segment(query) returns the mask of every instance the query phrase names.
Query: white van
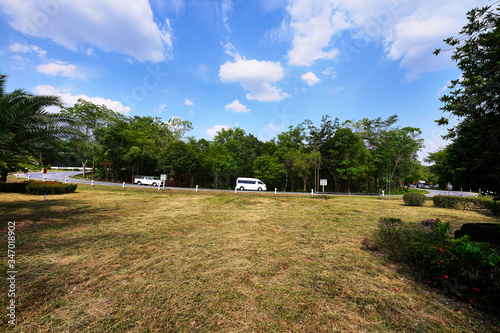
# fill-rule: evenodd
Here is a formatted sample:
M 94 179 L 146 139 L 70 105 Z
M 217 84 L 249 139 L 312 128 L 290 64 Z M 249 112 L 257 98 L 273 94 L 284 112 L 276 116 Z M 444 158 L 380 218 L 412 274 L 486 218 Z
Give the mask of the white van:
M 241 177 L 237 179 L 236 185 L 236 189 L 243 191 L 244 190 L 252 190 L 263 191 L 267 191 L 267 186 L 261 180 L 254 178 L 241 178 Z

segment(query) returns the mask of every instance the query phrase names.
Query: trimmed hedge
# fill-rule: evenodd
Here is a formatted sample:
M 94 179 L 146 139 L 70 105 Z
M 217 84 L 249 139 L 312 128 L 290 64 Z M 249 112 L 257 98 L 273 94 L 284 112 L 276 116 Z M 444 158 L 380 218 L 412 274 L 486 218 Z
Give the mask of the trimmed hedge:
M 403 199 L 406 205 L 411 206 L 422 206 L 426 199 L 426 197 L 424 194 L 411 192 L 406 194 L 403 197 Z
M 42 182 L 28 181 L 18 183 L 0 183 L 0 192 L 19 193 L 26 193 L 35 195 L 52 194 L 57 194 L 72 193 L 76 191 L 77 185 L 75 184 L 65 184 L 61 182 L 51 181 Z
M 449 196 L 443 195 L 433 196 L 433 202 L 435 207 L 445 208 L 469 210 L 473 209 L 482 210 L 489 210 L 496 215 L 498 215 L 498 211 L 497 202 L 493 200 L 487 198 L 465 197 Z
M 36 195 L 49 194 L 57 194 L 72 193 L 76 191 L 77 185 L 75 184 L 66 184 L 59 182 L 54 181 L 44 182 L 30 182 L 26 186 L 26 192 L 30 194 Z

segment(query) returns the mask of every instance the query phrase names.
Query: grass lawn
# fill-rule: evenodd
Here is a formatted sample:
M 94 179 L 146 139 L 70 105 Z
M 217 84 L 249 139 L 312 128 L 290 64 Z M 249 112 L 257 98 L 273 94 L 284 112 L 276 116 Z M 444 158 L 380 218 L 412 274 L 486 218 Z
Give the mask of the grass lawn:
M 13 331 L 26 332 L 148 332 L 152 331 L 231 332 L 490 332 L 500 331 L 499 323 L 470 306 L 445 297 L 413 279 L 376 252 L 362 250 L 361 242 L 375 231 L 380 217 L 398 217 L 407 222 L 420 223 L 422 219 L 435 218 L 450 222 L 453 230 L 468 222 L 499 222 L 494 217 L 476 212 L 438 209 L 428 200 L 423 207 L 406 207 L 401 198 L 353 197 L 335 197 L 328 199 L 267 194 L 170 191 L 160 192 L 150 188 L 92 187 L 80 184 L 76 193 L 44 197 L 21 194 L 0 194 L 1 248 L 0 277 L 6 282 L 7 262 L 7 221 L 16 221 L 16 294 L 18 322 Z M 7 297 L 8 285 L 4 282 L 0 306 L 3 310 L 0 331 L 10 327 L 4 314 L 9 301 Z

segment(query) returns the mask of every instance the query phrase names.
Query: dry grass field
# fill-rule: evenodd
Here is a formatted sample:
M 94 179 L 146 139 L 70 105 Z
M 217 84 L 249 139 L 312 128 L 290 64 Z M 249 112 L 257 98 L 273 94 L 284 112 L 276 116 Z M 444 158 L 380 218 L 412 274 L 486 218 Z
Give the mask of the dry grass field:
M 377 229 L 379 217 L 398 217 L 409 223 L 418 223 L 423 219 L 439 217 L 443 222 L 450 221 L 453 231 L 465 222 L 499 222 L 494 217 L 476 212 L 436 209 L 429 200 L 424 207 L 406 207 L 401 198 L 350 197 L 317 198 L 255 193 L 230 193 L 175 191 L 158 192 L 150 188 L 93 188 L 80 184 L 76 193 L 49 197 L 0 193 L 1 249 L 0 275 L 5 282 L 7 270 L 7 221 L 16 221 L 16 250 L 17 326 L 11 328 L 4 313 L 8 303 L 6 282 L 0 299 L 2 314 L 0 329 L 24 332 L 280 332 L 500 332 L 499 323 L 468 305 L 441 295 L 408 275 L 377 252 L 364 251 L 360 243 Z

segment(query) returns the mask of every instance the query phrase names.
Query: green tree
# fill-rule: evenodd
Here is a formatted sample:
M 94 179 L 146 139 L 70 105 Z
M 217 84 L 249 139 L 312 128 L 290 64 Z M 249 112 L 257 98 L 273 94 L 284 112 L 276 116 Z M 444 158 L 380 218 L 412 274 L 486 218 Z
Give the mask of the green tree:
M 397 173 L 399 170 L 409 166 L 417 161 L 417 153 L 423 146 L 423 139 L 419 138 L 421 133 L 420 129 L 412 127 L 405 127 L 400 129 L 394 129 L 381 132 L 380 139 L 377 149 L 375 151 L 375 160 L 382 165 L 387 167 L 387 172 L 385 176 L 386 189 L 390 195 L 391 186 L 394 182 L 398 183 L 401 181 L 405 180 L 407 174 L 412 172 L 407 169 L 405 173 Z
M 67 144 L 76 155 L 76 159 L 80 161 L 84 167 L 92 164 L 92 179 L 94 179 L 95 171 L 95 159 L 98 152 L 98 147 L 94 133 L 97 130 L 103 129 L 110 122 L 117 119 L 125 119 L 124 116 L 107 108 L 105 105 L 98 105 L 80 98 L 72 107 L 63 107 L 61 111 L 61 115 L 74 119 L 76 128 L 83 133 L 83 136 L 77 139 L 70 140 Z M 85 177 L 85 168 L 84 175 Z
M 363 141 L 349 128 L 342 127 L 337 129 L 334 136 L 323 146 L 324 163 L 327 168 L 334 179 L 335 191 L 351 191 L 353 183 L 360 182 L 368 177 L 371 167 L 371 156 Z M 355 189 L 359 190 L 359 185 Z
M 482 8 L 476 8 L 467 13 L 468 22 L 461 31 L 459 36 L 445 39 L 446 43 L 451 46 L 454 51 L 452 56 L 461 72 L 460 78 L 451 81 L 450 92 L 440 98 L 444 105 L 441 109 L 450 115 L 437 121 L 440 125 L 449 125 L 449 119 L 454 117 L 459 121 L 458 125 L 451 127 L 446 137 L 452 141 L 447 150 L 448 163 L 453 171 L 456 185 L 500 191 L 500 67 L 499 63 L 500 55 L 500 6 L 498 2 L 493 5 Z M 437 49 L 434 54 L 439 54 L 441 50 Z
M 302 123 L 294 127 L 290 126 L 287 131 L 278 134 L 276 142 L 277 149 L 275 155 L 283 165 L 285 172 L 285 182 L 283 189 L 285 192 L 288 187 L 289 181 L 291 186 L 291 191 L 294 191 L 294 177 L 296 174 L 295 166 L 297 159 L 296 155 L 299 150 L 305 147 L 304 143 L 305 137 L 305 129 Z
M 238 176 L 244 176 L 249 177 L 254 174 L 253 167 L 260 144 L 259 140 L 254 136 L 250 134 L 247 135 L 243 129 L 237 128 L 231 128 L 229 129 L 224 129 L 218 133 L 214 138 L 211 147 L 212 152 L 211 157 L 215 173 L 219 182 L 221 187 L 227 187 L 231 184 L 235 183 Z
M 279 161 L 277 157 L 265 154 L 256 158 L 254 163 L 255 177 L 260 179 L 267 185 L 269 189 L 278 188 L 283 177 L 285 173 L 284 165 Z
M 78 136 L 79 132 L 74 128 L 72 119 L 58 113 L 50 113 L 44 108 L 61 105 L 57 96 L 33 95 L 21 89 L 16 90 L 10 93 L 5 92 L 6 75 L 0 73 L 0 181 L 5 181 L 9 171 L 16 168 L 30 167 L 35 165 L 35 156 L 43 152 L 59 151 L 61 141 L 67 139 Z
M 435 181 L 437 183 L 442 187 L 449 182 L 454 182 L 454 171 L 452 167 L 448 163 L 449 159 L 448 154 L 448 147 L 447 147 L 433 153 L 429 153 L 424 161 L 431 164 L 429 168 L 430 172 L 434 175 Z
M 182 181 L 187 179 L 189 186 L 194 186 L 194 174 L 198 167 L 198 160 L 194 148 L 189 144 L 179 140 L 175 140 L 168 145 L 167 149 L 162 152 L 159 158 L 159 164 L 163 166 L 170 166 L 170 174 L 177 186 L 182 186 Z

